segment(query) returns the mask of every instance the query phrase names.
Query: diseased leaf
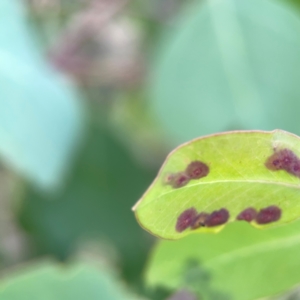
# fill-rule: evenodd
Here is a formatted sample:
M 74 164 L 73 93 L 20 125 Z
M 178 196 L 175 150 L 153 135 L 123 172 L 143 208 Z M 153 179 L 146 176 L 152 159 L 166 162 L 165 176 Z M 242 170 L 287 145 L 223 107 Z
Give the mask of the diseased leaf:
M 193 232 L 217 232 L 227 223 L 238 221 L 246 221 L 259 228 L 268 227 L 287 223 L 300 217 L 300 138 L 290 133 L 279 130 L 275 130 L 271 132 L 255 131 L 243 131 L 229 132 L 196 139 L 177 148 L 169 155 L 154 182 L 133 209 L 139 222 L 146 230 L 159 237 L 170 239 L 177 239 L 185 236 Z
M 146 273 L 146 282 L 150 287 L 159 286 L 175 290 L 185 288 L 195 291 L 204 300 L 228 299 L 233 300 L 251 300 L 284 292 L 300 282 L 300 262 L 299 258 L 300 246 L 300 220 L 287 225 L 266 230 L 257 230 L 245 222 L 229 224 L 224 230 L 217 235 L 192 235 L 178 241 L 163 241 L 158 243 L 150 259 Z

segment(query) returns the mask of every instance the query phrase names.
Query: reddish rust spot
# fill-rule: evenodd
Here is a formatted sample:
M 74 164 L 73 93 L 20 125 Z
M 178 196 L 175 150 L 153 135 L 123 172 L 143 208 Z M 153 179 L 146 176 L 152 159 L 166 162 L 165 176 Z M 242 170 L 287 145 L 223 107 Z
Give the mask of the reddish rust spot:
M 209 171 L 209 167 L 204 163 L 200 161 L 192 161 L 187 167 L 185 173 L 192 179 L 199 179 L 208 175 Z
M 256 217 L 257 216 L 257 212 L 254 208 L 250 207 L 251 208 L 248 208 L 244 210 L 237 216 L 237 220 L 243 220 L 249 222 L 253 221 Z
M 168 174 L 164 179 L 164 184 L 166 184 L 170 185 L 174 188 L 179 188 L 185 185 L 189 182 L 190 178 L 184 173 L 181 172 L 181 173 Z
M 256 218 L 256 222 L 259 224 L 265 224 L 277 221 L 280 219 L 281 215 L 281 210 L 279 207 L 275 206 L 270 206 L 266 208 L 260 210 Z
M 189 164 L 184 172 L 181 172 L 169 174 L 164 178 L 164 183 L 170 185 L 174 188 L 179 188 L 186 185 L 191 179 L 198 179 L 207 176 L 209 172 L 209 168 L 205 163 L 198 161 L 194 161 Z
M 205 226 L 205 223 L 207 219 L 209 216 L 210 215 L 204 212 L 202 212 L 198 214 L 193 221 L 191 227 L 193 229 L 197 229 L 197 228 Z
M 177 220 L 176 226 L 176 230 L 177 232 L 181 232 L 185 230 L 192 225 L 197 215 L 197 212 L 195 208 L 190 208 L 181 213 Z
M 209 227 L 217 226 L 223 224 L 227 222 L 229 218 L 229 211 L 223 208 L 217 211 L 212 212 L 207 218 L 205 222 L 205 225 Z
M 173 188 L 179 188 L 184 186 L 189 182 L 190 178 L 184 173 L 176 173 L 178 174 L 174 174 L 172 178 L 170 183 Z
M 284 170 L 289 173 L 295 176 L 300 177 L 300 160 L 294 153 L 294 152 L 288 149 L 283 149 L 281 150 L 275 151 L 275 153 L 268 158 L 265 164 L 266 167 L 271 170 L 275 171 L 280 170 Z

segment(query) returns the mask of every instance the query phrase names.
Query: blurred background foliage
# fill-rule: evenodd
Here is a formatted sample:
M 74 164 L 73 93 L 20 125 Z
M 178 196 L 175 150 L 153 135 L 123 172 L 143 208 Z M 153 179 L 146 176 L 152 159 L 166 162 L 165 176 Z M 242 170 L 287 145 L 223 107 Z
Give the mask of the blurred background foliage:
M 143 272 L 155 239 L 141 229 L 134 218 L 131 208 L 152 181 L 166 155 L 174 146 L 195 137 L 220 131 L 239 129 L 283 129 L 299 134 L 300 88 L 300 1 L 295 0 L 76 0 L 0 0 L 0 153 L 1 157 L 0 182 L 0 265 L 3 277 L 0 283 L 0 299 L 44 299 L 149 299 L 190 300 L 198 298 L 181 286 L 166 290 L 162 288 L 148 289 L 143 281 Z M 284 292 L 275 299 L 300 299 L 299 289 L 290 285 L 291 291 Z M 211 287 L 204 284 L 203 289 L 211 299 L 219 299 L 216 291 L 206 289 Z

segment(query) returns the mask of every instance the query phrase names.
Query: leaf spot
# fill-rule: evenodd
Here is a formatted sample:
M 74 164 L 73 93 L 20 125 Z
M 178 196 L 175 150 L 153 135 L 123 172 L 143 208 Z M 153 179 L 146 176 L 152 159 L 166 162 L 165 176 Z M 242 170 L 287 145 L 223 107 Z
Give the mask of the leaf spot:
M 185 173 L 181 172 L 180 173 L 170 174 L 167 175 L 164 180 L 164 183 L 170 185 L 174 188 L 179 188 L 185 186 L 190 180 L 190 179 Z
M 195 208 L 190 208 L 181 213 L 177 220 L 176 229 L 177 232 L 181 232 L 185 230 L 192 225 L 197 215 L 197 212 Z
M 266 208 L 260 210 L 258 214 L 257 213 L 256 222 L 259 224 L 265 224 L 277 221 L 280 219 L 281 215 L 281 210 L 279 207 L 275 206 L 270 206 Z
M 166 184 L 170 185 L 174 188 L 179 188 L 184 186 L 192 179 L 199 179 L 208 175 L 209 171 L 209 167 L 204 163 L 199 161 L 194 161 L 189 164 L 184 172 L 180 172 L 171 174 L 168 174 L 164 179 L 164 184 Z
M 265 166 L 269 169 L 273 171 L 284 170 L 289 173 L 295 176 L 300 178 L 300 159 L 294 153 L 294 152 L 288 149 L 284 149 L 277 151 L 275 149 L 275 153 L 268 158 L 265 164 Z
M 249 222 L 253 221 L 256 217 L 257 216 L 257 212 L 254 208 L 250 207 L 251 208 L 248 208 L 244 210 L 237 216 L 237 220 L 243 220 Z
M 185 172 L 190 178 L 191 179 L 199 179 L 208 175 L 209 171 L 209 167 L 204 163 L 200 161 L 192 161 L 187 167 Z
M 223 208 L 217 211 L 212 212 L 208 217 L 205 222 L 205 225 L 209 227 L 211 227 L 221 225 L 227 222 L 229 218 L 229 211 Z

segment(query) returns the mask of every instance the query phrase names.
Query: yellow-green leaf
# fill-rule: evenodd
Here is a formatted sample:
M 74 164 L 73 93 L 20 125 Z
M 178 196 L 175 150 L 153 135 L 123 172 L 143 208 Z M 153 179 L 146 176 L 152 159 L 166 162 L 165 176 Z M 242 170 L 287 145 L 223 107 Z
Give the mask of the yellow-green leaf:
M 202 300 L 251 300 L 282 293 L 298 284 L 300 280 L 300 262 L 299 258 L 300 246 L 300 220 L 287 225 L 266 230 L 257 230 L 245 223 L 238 224 L 234 223 L 229 225 L 218 235 L 205 234 L 192 235 L 177 241 L 162 241 L 158 243 L 153 252 L 146 271 L 146 282 L 149 287 L 164 287 L 172 290 L 183 289 L 189 289 L 198 294 Z
M 228 223 L 241 219 L 247 220 L 254 226 L 259 228 L 270 227 L 284 224 L 299 218 L 300 214 L 300 138 L 290 133 L 278 129 L 271 132 L 257 131 L 237 131 L 213 135 L 197 139 L 182 145 L 176 149 L 168 156 L 157 177 L 138 203 L 133 207 L 138 221 L 146 230 L 159 237 L 170 239 L 177 239 L 194 232 L 217 232 Z

